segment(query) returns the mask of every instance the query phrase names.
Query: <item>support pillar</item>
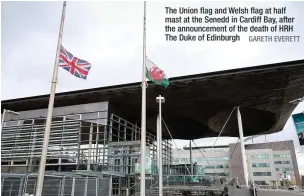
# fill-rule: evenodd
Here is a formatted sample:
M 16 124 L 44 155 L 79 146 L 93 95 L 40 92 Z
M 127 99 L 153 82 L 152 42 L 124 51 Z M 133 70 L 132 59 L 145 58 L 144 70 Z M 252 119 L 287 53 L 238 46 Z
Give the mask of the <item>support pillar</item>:
M 91 157 L 92 145 L 93 129 L 93 123 L 91 123 L 90 127 L 89 142 L 88 156 L 87 167 L 87 171 L 90 171 L 91 170 L 90 165 L 91 167 Z M 84 195 L 85 196 L 87 196 L 88 184 L 88 176 L 86 176 L 85 180 Z
M 193 166 L 192 153 L 192 147 L 191 140 L 189 141 L 190 153 L 190 162 L 191 172 L 191 176 L 193 176 Z
M 19 188 L 18 195 L 18 196 L 22 196 L 22 194 L 23 188 L 22 190 L 23 186 L 25 177 L 22 177 L 20 180 Z
M 73 177 L 72 181 L 73 179 L 72 184 L 71 196 L 74 196 L 75 194 L 75 177 Z
M 88 188 L 88 176 L 86 176 L 85 181 L 84 194 L 82 195 L 87 196 Z
M 91 157 L 92 143 L 93 129 L 93 123 L 91 123 L 90 127 L 89 142 L 88 157 L 87 166 L 87 170 L 90 171 L 91 161 Z
M 112 196 L 112 186 L 113 178 L 111 174 L 109 181 L 109 196 Z
M 240 140 L 241 150 L 242 159 L 243 169 L 244 173 L 245 185 L 248 186 L 248 176 L 247 163 L 246 159 L 245 148 L 243 132 L 242 121 L 241 114 L 238 106 L 237 109 L 237 114 L 238 124 Z
M 95 163 L 95 167 L 94 171 L 98 171 L 98 168 L 100 164 L 100 157 L 99 142 L 99 129 L 100 125 L 99 120 L 100 122 L 99 112 L 96 114 L 98 115 L 98 119 L 96 125 L 96 127 L 97 131 L 96 129 L 95 142 L 95 146 L 96 150 L 95 148 L 96 152 L 95 157 L 96 162 Z
M 32 143 L 31 151 L 30 162 L 29 160 L 30 164 L 29 162 L 28 172 L 34 172 L 34 170 L 35 166 L 32 166 L 36 164 L 33 164 L 33 160 L 35 149 L 36 137 L 36 133 L 37 129 L 34 129 L 34 133 Z
M 63 196 L 64 196 L 65 180 L 65 178 L 64 176 L 61 182 L 60 195 Z
M 99 178 L 94 179 L 96 180 L 95 183 L 96 183 L 95 190 L 95 196 L 98 196 L 98 192 L 99 182 Z

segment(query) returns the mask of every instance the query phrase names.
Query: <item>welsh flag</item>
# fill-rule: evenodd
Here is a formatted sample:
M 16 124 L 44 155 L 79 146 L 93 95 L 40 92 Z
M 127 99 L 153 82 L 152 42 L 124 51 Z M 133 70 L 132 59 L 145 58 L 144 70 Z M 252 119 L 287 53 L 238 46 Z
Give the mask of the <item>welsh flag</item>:
M 151 81 L 159 85 L 165 86 L 165 87 L 169 86 L 169 81 L 165 74 L 163 70 L 162 70 L 158 67 L 150 60 L 146 57 L 146 78 L 147 78 Z

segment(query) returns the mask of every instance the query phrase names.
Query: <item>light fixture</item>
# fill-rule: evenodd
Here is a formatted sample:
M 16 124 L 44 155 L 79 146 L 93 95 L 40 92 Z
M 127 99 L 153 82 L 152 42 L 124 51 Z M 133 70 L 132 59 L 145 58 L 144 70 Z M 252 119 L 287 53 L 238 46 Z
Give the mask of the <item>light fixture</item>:
M 301 98 L 300 98 L 293 100 L 288 103 L 292 104 L 298 104 L 303 101 L 304 101 L 304 97 L 303 97 Z
M 1 136 L 2 134 L 2 129 L 4 125 L 4 121 L 6 113 L 12 114 L 15 115 L 19 115 L 20 113 L 10 110 L 3 109 L 2 119 L 1 124 Z
M 21 113 L 10 110 L 6 110 L 6 112 L 11 114 L 18 115 Z

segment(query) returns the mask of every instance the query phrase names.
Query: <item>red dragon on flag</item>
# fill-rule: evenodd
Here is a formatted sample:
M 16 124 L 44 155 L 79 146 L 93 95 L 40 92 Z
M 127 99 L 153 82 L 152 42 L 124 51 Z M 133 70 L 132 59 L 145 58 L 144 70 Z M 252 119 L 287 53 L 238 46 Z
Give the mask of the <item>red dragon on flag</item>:
M 164 77 L 165 77 L 165 73 L 163 71 L 156 67 L 152 67 L 149 71 L 150 77 L 159 82 L 161 82 Z
M 165 72 L 157 66 L 150 60 L 147 58 L 145 59 L 147 60 L 146 67 L 146 77 L 151 81 L 159 85 L 161 85 L 167 87 L 169 85 L 169 81 L 167 77 L 166 76 Z

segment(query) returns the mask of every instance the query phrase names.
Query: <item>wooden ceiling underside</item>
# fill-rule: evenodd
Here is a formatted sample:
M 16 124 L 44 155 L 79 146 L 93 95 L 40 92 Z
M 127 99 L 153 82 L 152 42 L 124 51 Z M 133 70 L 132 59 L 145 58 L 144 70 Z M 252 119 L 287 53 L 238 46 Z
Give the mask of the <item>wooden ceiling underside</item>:
M 158 105 L 155 100 L 156 96 L 161 95 L 165 97 L 166 101 L 163 105 L 163 117 L 173 137 L 177 139 L 195 139 L 207 137 L 217 136 L 233 108 L 239 105 L 242 116 L 244 133 L 245 136 L 270 133 L 281 131 L 296 106 L 288 102 L 304 96 L 304 60 L 296 61 L 231 70 L 172 78 L 170 80 L 170 86 L 166 88 L 149 83 L 147 90 L 147 129 L 151 131 L 155 131 L 156 119 Z M 104 101 L 108 101 L 121 110 L 128 116 L 128 120 L 135 120 L 139 122 L 141 118 L 141 90 L 140 83 L 129 84 L 91 89 L 56 94 L 55 107 L 71 105 Z M 2 108 L 18 111 L 33 109 L 47 108 L 48 104 L 49 95 L 39 96 L 2 101 Z M 223 132 L 222 136 L 238 136 L 238 131 L 236 113 L 235 109 L 232 116 Z M 163 131 L 163 137 L 170 137 L 164 126 Z

